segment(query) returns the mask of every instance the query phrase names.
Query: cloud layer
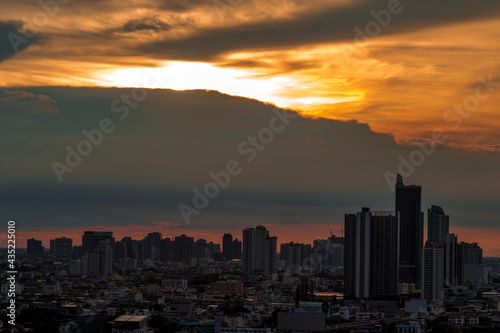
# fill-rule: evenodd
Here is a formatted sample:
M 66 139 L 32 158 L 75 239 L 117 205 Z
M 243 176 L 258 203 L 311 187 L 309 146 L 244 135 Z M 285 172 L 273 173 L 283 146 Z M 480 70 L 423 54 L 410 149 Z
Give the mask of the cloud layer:
M 249 137 L 257 137 L 275 115 L 272 106 L 251 100 L 203 91 L 178 92 L 167 90 L 148 90 L 146 98 L 121 121 L 121 112 L 114 113 L 111 106 L 113 102 L 131 94 L 131 89 L 73 88 L 26 88 L 34 96 L 49 96 L 61 112 L 55 114 L 30 112 L 29 108 L 0 99 L 0 105 L 4 118 L 1 144 L 5 161 L 0 170 L 3 176 L 1 209 L 8 215 L 15 216 L 33 226 L 64 226 L 69 221 L 82 226 L 100 224 L 105 225 L 148 224 L 156 222 L 167 222 L 184 225 L 178 206 L 181 202 L 193 206 L 194 187 L 200 189 L 213 180 L 209 173 L 224 170 L 228 161 L 237 160 L 243 169 L 198 216 L 193 216 L 189 228 L 223 229 L 232 227 L 234 223 L 260 223 L 287 224 L 310 223 L 329 219 L 341 224 L 343 214 L 357 211 L 362 205 L 382 210 L 393 210 L 394 196 L 384 176 L 385 171 L 397 172 L 401 157 L 408 161 L 417 147 L 396 144 L 392 136 L 372 132 L 367 125 L 359 123 L 297 117 L 257 153 L 253 161 L 247 162 L 249 155 L 238 152 L 238 146 L 243 142 L 250 142 Z M 424 209 L 432 204 L 441 204 L 452 217 L 455 226 L 496 226 L 498 219 L 497 199 L 499 152 L 474 152 L 438 145 L 435 151 L 418 166 L 406 182 L 422 184 L 424 191 Z M 66 164 L 67 146 L 76 150 L 80 141 L 87 139 L 81 132 L 94 130 L 105 117 L 117 128 L 102 140 L 72 173 L 64 173 L 64 183 L 59 183 L 51 165 L 55 161 Z

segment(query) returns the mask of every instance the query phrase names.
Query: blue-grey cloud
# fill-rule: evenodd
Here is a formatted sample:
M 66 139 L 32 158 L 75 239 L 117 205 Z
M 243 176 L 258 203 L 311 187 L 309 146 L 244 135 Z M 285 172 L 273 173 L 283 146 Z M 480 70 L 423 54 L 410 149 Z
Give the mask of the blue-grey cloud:
M 37 36 L 28 36 L 32 38 L 27 38 L 22 31 L 23 27 L 23 23 L 19 21 L 9 22 L 0 22 L 0 62 L 15 56 L 18 53 L 25 49 L 34 42 L 38 40 Z
M 144 18 L 131 20 L 127 22 L 122 26 L 118 28 L 110 30 L 112 31 L 110 32 L 129 33 L 144 31 L 153 31 L 157 32 L 170 30 L 173 27 L 158 16 L 153 17 L 146 17 Z
M 181 203 L 192 205 L 194 187 L 202 190 L 206 184 L 213 181 L 209 173 L 225 169 L 228 161 L 237 160 L 243 169 L 199 215 L 192 217 L 190 228 L 231 228 L 236 221 L 285 224 L 331 221 L 341 224 L 343 214 L 357 211 L 362 206 L 370 206 L 376 210 L 393 210 L 394 197 L 384 177 L 386 171 L 397 173 L 400 156 L 408 161 L 419 148 L 396 144 L 392 136 L 373 132 L 366 124 L 321 119 L 295 118 L 260 151 L 252 162 L 245 161 L 250 155 L 238 153 L 238 146 L 267 127 L 274 116 L 273 106 L 252 100 L 199 90 L 195 91 L 148 90 L 146 98 L 129 109 L 129 115 L 121 121 L 122 112 L 113 112 L 112 105 L 123 107 L 122 96 L 131 96 L 132 89 L 44 87 L 23 89 L 25 95 L 46 96 L 55 101 L 60 112 L 54 114 L 34 113 L 25 105 L 0 99 L 2 126 L 0 148 L 3 153 L 0 168 L 3 180 L 0 184 L 0 208 L 6 216 L 22 219 L 27 226 L 64 226 L 70 221 L 74 225 L 122 225 L 163 221 L 184 223 L 177 207 Z M 447 212 L 457 212 L 453 217 L 454 225 L 471 225 L 470 215 L 481 213 L 481 219 L 473 221 L 482 226 L 495 226 L 500 211 L 496 204 L 498 197 L 500 153 L 457 150 L 441 145 L 417 167 L 406 182 L 421 184 L 424 190 L 424 208 L 433 204 L 441 204 Z M 64 182 L 59 182 L 52 167 L 54 161 L 66 164 L 67 146 L 74 149 L 86 138 L 81 130 L 93 131 L 105 117 L 109 119 L 115 127 L 72 172 L 63 174 Z

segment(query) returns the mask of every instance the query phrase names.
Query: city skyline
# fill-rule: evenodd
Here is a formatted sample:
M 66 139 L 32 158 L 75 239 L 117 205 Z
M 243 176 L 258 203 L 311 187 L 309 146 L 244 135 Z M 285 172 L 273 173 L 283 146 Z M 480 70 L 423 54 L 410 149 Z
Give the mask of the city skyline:
M 0 328 L 43 333 L 56 331 L 266 333 L 290 331 L 419 333 L 431 331 L 484 332 L 500 331 L 500 62 L 500 6 L 498 0 L 384 0 L 87 0 L 4 1 L 0 14 L 0 209 L 7 224 L 0 232 L 4 320 Z
M 394 185 L 396 189 L 395 194 L 397 211 L 406 210 L 411 206 L 413 201 L 417 202 L 417 210 L 412 209 L 409 213 L 402 214 L 403 216 L 417 213 L 417 219 L 421 219 L 420 226 L 421 230 L 417 231 L 420 235 L 421 241 L 411 241 L 418 247 L 419 243 L 423 251 L 425 241 L 426 242 L 430 240 L 445 242 L 444 237 L 452 230 L 457 228 L 449 222 L 449 215 L 445 215 L 442 207 L 433 204 L 428 210 L 427 217 L 425 219 L 421 206 L 422 197 L 421 196 L 422 187 L 419 185 L 404 185 L 402 176 L 398 174 Z M 163 224 L 163 232 L 149 230 L 142 232 L 146 235 L 153 233 L 159 233 L 162 239 L 168 238 L 172 239 L 178 237 L 173 234 L 174 230 L 173 225 L 167 224 Z M 285 236 L 285 241 L 278 241 L 278 245 L 292 242 L 299 243 L 308 243 L 312 245 L 315 240 L 327 238 L 326 233 L 323 237 L 319 235 L 308 241 L 304 241 L 303 238 L 299 239 L 290 239 L 290 235 Z M 206 234 L 201 234 L 194 233 L 194 238 L 203 239 L 214 242 L 218 240 L 218 234 L 214 233 Z M 333 224 L 334 229 L 337 236 L 344 233 L 344 225 Z M 221 231 L 220 240 L 221 247 L 223 245 L 225 235 L 233 236 L 234 229 L 232 233 Z M 472 238 L 461 238 L 461 241 L 473 243 L 478 243 L 477 239 L 470 235 L 468 236 Z M 418 274 L 417 284 L 421 276 L 420 269 L 421 263 L 419 259 L 414 267 L 418 267 L 415 274 Z M 325 220 L 325 231 L 329 232 L 333 235 L 331 224 Z M 428 239 L 432 233 L 439 234 L 442 239 Z M 119 237 L 130 237 L 125 227 Z M 240 237 L 235 237 L 235 239 L 243 240 L 244 232 L 247 228 L 243 228 Z M 181 229 L 180 234 L 182 235 L 189 233 L 189 229 Z M 406 238 L 409 237 L 400 235 L 405 241 L 399 244 L 410 244 Z M 495 257 L 500 257 L 500 251 L 495 251 L 492 256 Z M 407 278 L 400 282 L 413 282 Z M 421 258 L 422 254 L 420 251 L 417 257 Z M 404 263 L 399 266 L 409 266 Z M 142 236 L 136 235 L 140 240 Z M 110 231 L 100 230 L 105 233 Z M 46 243 L 48 238 L 43 238 Z M 78 245 L 78 240 L 73 244 Z M 440 221 L 445 218 L 445 222 Z M 405 233 L 409 233 L 407 228 Z M 402 220 L 406 221 L 407 217 Z M 139 224 L 137 227 L 142 228 Z M 414 226 L 416 222 L 412 222 Z M 400 227 L 400 232 L 403 233 Z
M 259 225 L 274 228 L 288 241 L 310 242 L 326 233 L 324 220 L 340 230 L 343 215 L 365 205 L 381 211 L 394 210 L 390 195 L 399 172 L 408 184 L 420 184 L 423 189 L 421 206 L 423 212 L 435 205 L 442 207 L 454 222 L 452 231 L 472 242 L 480 242 L 489 255 L 500 256 L 500 219 L 498 167 L 500 163 L 497 108 L 500 100 L 500 80 L 495 50 L 500 50 L 500 38 L 493 32 L 499 23 L 497 2 L 486 0 L 480 6 L 464 0 L 455 1 L 453 8 L 427 0 L 417 2 L 390 0 L 386 2 L 326 0 L 319 2 L 275 0 L 225 1 L 219 7 L 210 1 L 135 1 L 74 2 L 53 0 L 32 3 L 22 0 L 5 5 L 0 16 L 0 106 L 4 126 L 1 134 L 5 163 L 1 165 L 0 210 L 22 225 L 21 243 L 31 235 L 45 240 L 57 229 L 72 235 L 81 229 L 127 231 L 138 236 L 166 228 L 206 237 Z

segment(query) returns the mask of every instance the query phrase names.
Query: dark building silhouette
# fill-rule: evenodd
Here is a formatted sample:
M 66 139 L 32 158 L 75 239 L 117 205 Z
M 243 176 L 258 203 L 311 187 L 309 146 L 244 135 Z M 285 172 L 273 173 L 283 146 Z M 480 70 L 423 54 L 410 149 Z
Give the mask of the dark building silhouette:
M 159 232 L 155 232 L 151 233 L 148 233 L 148 234 L 141 243 L 142 255 L 142 259 L 146 259 L 159 260 L 160 258 L 160 253 L 161 233 Z
M 464 264 L 471 265 L 481 265 L 483 260 L 483 251 L 481 247 L 476 243 L 463 243 L 464 249 Z
M 27 254 L 34 257 L 43 257 L 44 249 L 42 245 L 42 241 L 32 238 L 27 240 Z
M 445 261 L 444 265 L 445 269 L 445 274 L 444 283 L 445 287 L 452 288 L 463 285 L 464 279 L 464 247 L 463 243 L 458 243 L 458 236 L 452 233 L 446 235 L 445 248 Z
M 242 242 L 236 238 L 236 239 L 233 240 L 233 259 L 241 259 L 242 257 Z
M 438 206 L 432 206 L 428 211 L 428 235 L 427 240 L 436 241 L 444 243 L 446 240 L 446 236 L 449 232 L 449 216 L 445 214 L 444 210 Z
M 82 246 L 73 246 L 73 260 L 76 260 L 81 258 L 82 256 Z
M 421 210 L 421 186 L 415 185 L 404 185 L 402 176 L 398 174 L 396 185 L 395 210 L 399 212 L 400 224 L 400 259 L 399 278 L 401 283 L 413 283 L 418 287 L 420 286 L 421 274 L 421 265 L 423 242 L 423 213 Z
M 184 234 L 180 235 L 182 236 L 176 236 L 175 238 L 174 253 L 174 260 L 178 262 L 183 262 L 183 259 L 189 259 L 193 258 L 193 254 L 194 240 L 192 237 L 189 237 Z
M 261 274 L 270 275 L 276 271 L 276 261 L 277 239 L 276 237 L 269 237 L 269 231 L 263 226 L 258 226 L 255 228 L 248 228 L 243 230 L 243 272 L 245 275 L 252 274 Z
M 291 242 L 287 243 L 281 244 L 280 249 L 280 260 L 284 260 L 286 269 L 290 269 L 291 271 L 299 273 L 301 267 L 310 266 L 311 262 L 311 253 L 312 253 L 310 244 L 304 244 Z
M 50 240 L 49 254 L 52 258 L 54 257 L 55 245 L 55 240 L 51 239 L 53 240 Z
M 161 240 L 160 247 L 160 260 L 164 262 L 170 261 L 174 261 L 175 259 L 175 242 L 169 238 L 166 238 Z
M 73 255 L 73 250 L 72 239 L 64 237 L 59 237 L 61 238 L 56 238 L 54 241 L 54 256 L 55 260 L 61 262 L 66 263 L 71 262 Z
M 231 260 L 234 258 L 233 250 L 234 250 L 233 242 L 233 238 L 231 234 L 224 234 L 223 237 L 223 255 L 225 259 L 226 260 L 230 261 Z
M 207 258 L 210 257 L 211 251 L 210 252 L 210 247 L 206 240 L 204 239 L 198 239 L 194 244 L 194 257 L 199 259 L 203 258 Z
M 296 291 L 295 300 L 298 306 L 298 302 L 303 301 L 313 301 L 314 299 L 314 283 L 312 279 L 310 280 L 306 278 L 301 278 L 300 284 L 297 286 Z
M 115 240 L 113 237 L 113 232 L 108 232 L 88 231 L 84 231 L 84 235 L 82 235 L 82 256 L 89 252 L 94 251 L 97 247 L 100 241 L 104 240 L 109 239 L 112 247 L 114 247 Z
M 318 239 L 314 240 L 313 244 L 312 253 L 313 258 L 312 262 L 315 267 L 315 271 L 317 272 L 321 271 L 321 267 L 325 265 L 338 266 L 344 266 L 344 249 L 345 239 L 342 237 L 338 237 L 334 235 L 330 235 L 326 240 L 322 239 Z
M 119 241 L 115 243 L 115 258 L 118 259 L 128 258 L 135 259 L 139 259 L 139 250 L 141 242 L 142 241 L 134 240 L 130 237 L 125 237 Z
M 421 298 L 427 300 L 429 304 L 433 303 L 437 305 L 442 305 L 444 297 L 444 285 L 443 281 L 445 280 L 445 245 L 442 241 L 428 240 L 423 250 L 422 267 L 421 294 Z
M 399 231 L 399 212 L 371 212 L 370 208 L 362 208 L 361 212 L 345 215 L 345 241 L 344 274 L 345 298 L 364 298 L 393 300 L 397 298 L 398 292 L 398 277 L 399 245 L 398 241 Z

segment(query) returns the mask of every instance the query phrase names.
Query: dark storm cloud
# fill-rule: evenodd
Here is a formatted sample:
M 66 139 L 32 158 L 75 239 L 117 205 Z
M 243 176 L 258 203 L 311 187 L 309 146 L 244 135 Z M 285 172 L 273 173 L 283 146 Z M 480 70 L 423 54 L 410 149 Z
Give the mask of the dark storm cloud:
M 16 96 L 45 96 L 56 102 L 60 112 L 55 114 L 34 113 L 24 105 L 0 98 L 2 129 L 0 133 L 0 146 L 4 163 L 0 164 L 3 180 L 0 185 L 0 209 L 6 215 L 22 219 L 26 225 L 63 226 L 70 224 L 85 226 L 100 224 L 109 226 L 164 221 L 184 223 L 177 207 L 181 203 L 192 204 L 194 187 L 200 189 L 213 180 L 208 173 L 223 170 L 229 160 L 237 160 L 243 169 L 198 216 L 194 216 L 189 227 L 218 229 L 232 226 L 236 222 L 290 224 L 324 220 L 330 218 L 342 219 L 343 214 L 356 211 L 363 205 L 379 210 L 393 210 L 393 195 L 383 176 L 385 171 L 397 172 L 399 155 L 407 159 L 416 146 L 397 145 L 392 136 L 373 132 L 366 124 L 297 117 L 258 153 L 254 161 L 246 162 L 247 155 L 238 153 L 238 145 L 268 126 L 274 114 L 272 106 L 252 100 L 199 90 L 195 91 L 148 90 L 146 99 L 130 110 L 128 118 L 120 121 L 119 114 L 112 111 L 112 102 L 132 93 L 130 89 L 80 88 L 26 88 Z M 424 203 L 446 202 L 446 211 L 462 211 L 464 200 L 485 214 L 479 223 L 483 226 L 494 225 L 499 212 L 492 198 L 496 198 L 500 179 L 496 176 L 500 162 L 500 153 L 454 150 L 441 145 L 422 165 L 418 166 L 407 182 L 421 184 L 425 189 Z M 95 129 L 103 118 L 109 118 L 117 128 L 102 140 L 72 173 L 64 173 L 64 183 L 59 183 L 51 166 L 54 161 L 66 163 L 68 145 L 74 149 L 85 137 L 81 131 Z M 454 217 L 454 225 L 468 225 L 469 218 Z
M 15 56 L 19 52 L 23 51 L 25 49 L 31 44 L 37 40 L 37 38 L 26 38 L 22 33 L 23 23 L 19 21 L 11 22 L 0 22 L 0 62 Z
M 387 4 L 396 0 L 388 1 L 352 1 L 342 7 L 328 8 L 312 13 L 301 13 L 295 17 L 286 20 L 276 21 L 253 22 L 248 24 L 203 30 L 183 39 L 156 41 L 138 46 L 138 49 L 160 58 L 177 59 L 204 60 L 212 59 L 221 54 L 235 51 L 276 49 L 318 43 L 352 42 L 357 35 L 353 27 L 358 27 L 364 32 L 367 22 L 376 22 L 370 11 L 380 12 L 387 9 Z M 448 25 L 481 19 L 498 17 L 500 10 L 497 0 L 486 0 L 479 3 L 463 0 L 422 0 L 420 1 L 401 1 L 399 7 L 402 11 L 398 14 L 393 14 L 388 25 L 380 29 L 380 35 L 407 33 L 439 26 Z M 357 38 L 362 41 L 362 37 Z
M 157 32 L 171 30 L 172 26 L 163 21 L 160 17 L 156 16 L 154 17 L 131 20 L 126 23 L 121 27 L 113 30 L 113 32 L 118 32 L 127 33 L 141 31 L 149 30 Z

